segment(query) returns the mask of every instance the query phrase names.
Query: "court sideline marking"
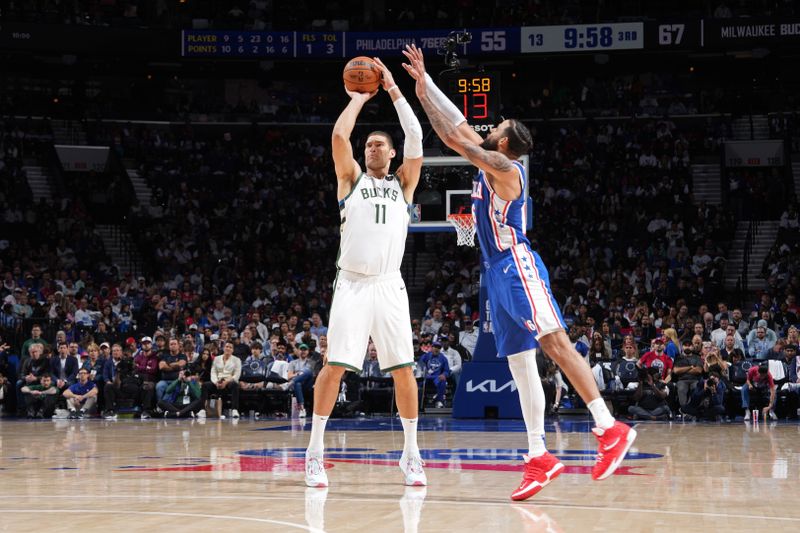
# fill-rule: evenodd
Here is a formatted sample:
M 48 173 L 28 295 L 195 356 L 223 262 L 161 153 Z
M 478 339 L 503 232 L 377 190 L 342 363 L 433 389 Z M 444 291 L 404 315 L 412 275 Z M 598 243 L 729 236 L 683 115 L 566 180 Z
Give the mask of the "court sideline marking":
M 235 520 L 248 521 L 278 525 L 295 528 L 307 531 L 311 533 L 325 533 L 323 530 L 300 524 L 276 520 L 228 515 L 216 515 L 196 513 L 184 513 L 149 511 L 111 510 L 81 509 L 49 509 L 45 510 L 39 509 L 32 510 L 10 509 L 1 509 L 3 513 L 27 514 L 54 513 L 108 514 L 119 515 L 127 514 L 161 516 L 203 518 L 226 520 L 234 519 Z M 53 496 L 53 498 L 63 498 L 63 496 Z
M 531 506 L 563 509 L 614 512 L 639 512 L 647 514 L 662 514 L 684 516 L 695 516 L 721 518 L 756 519 L 790 522 L 800 522 L 800 518 L 790 517 L 701 512 L 648 509 L 629 507 L 622 508 L 618 507 L 591 506 L 538 502 L 530 502 Z M 164 495 L 120 495 L 98 494 L 99 495 L 84 495 L 91 498 L 128 499 L 163 499 L 196 500 L 202 499 L 211 500 L 265 500 L 296 501 L 303 497 L 299 495 L 292 497 L 236 495 L 212 495 L 190 496 Z M 315 532 L 320 531 L 302 525 L 265 519 L 219 515 L 187 514 L 180 513 L 121 511 L 127 513 L 185 516 L 216 518 L 230 518 L 280 524 Z M 487 506 L 509 508 L 511 503 L 474 500 L 432 500 L 425 499 L 424 504 L 472 506 L 478 504 Z M 368 503 L 395 502 L 395 499 L 381 498 L 354 498 L 328 497 L 325 502 L 351 502 Z M 30 513 L 47 512 L 57 512 L 56 510 L 40 511 L 29 511 L 5 509 L 0 506 L 0 512 Z M 74 499 L 72 495 L 47 495 L 51 499 Z M 29 496 L 13 495 L 4 495 L 2 499 L 29 498 Z M 86 512 L 101 512 L 113 514 L 118 511 L 91 511 Z M 77 510 L 65 512 L 84 512 Z

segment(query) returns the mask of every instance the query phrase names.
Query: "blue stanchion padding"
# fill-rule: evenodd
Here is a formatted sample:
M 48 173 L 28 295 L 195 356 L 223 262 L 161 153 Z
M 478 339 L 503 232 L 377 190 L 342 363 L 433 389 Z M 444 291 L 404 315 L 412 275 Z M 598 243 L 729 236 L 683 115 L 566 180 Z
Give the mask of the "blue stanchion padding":
M 483 284 L 485 265 L 481 265 L 481 285 L 479 295 L 479 311 L 480 319 L 478 339 L 471 362 L 464 363 L 458 387 L 454 398 L 452 414 L 454 418 L 485 418 L 490 413 L 498 418 L 521 418 L 522 414 L 515 385 L 505 358 L 498 358 L 493 328 L 491 312 L 489 307 L 487 287 Z
M 502 360 L 491 362 L 472 362 L 464 364 L 454 400 L 452 415 L 456 418 L 486 418 L 488 413 L 501 419 L 522 418 L 516 386 L 506 362 Z
M 479 362 L 501 362 L 506 365 L 505 361 L 498 361 L 495 339 L 493 332 L 491 312 L 489 308 L 488 291 L 483 282 L 485 278 L 485 267 L 482 263 L 480 277 L 479 306 L 479 322 L 478 337 L 473 356 L 472 361 Z

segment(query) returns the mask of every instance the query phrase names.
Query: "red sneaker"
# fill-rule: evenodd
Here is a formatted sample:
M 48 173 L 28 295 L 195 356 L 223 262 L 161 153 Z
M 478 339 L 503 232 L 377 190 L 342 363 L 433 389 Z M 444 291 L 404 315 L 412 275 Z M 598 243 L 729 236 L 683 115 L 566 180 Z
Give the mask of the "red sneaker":
M 531 458 L 525 455 L 523 456 L 526 462 L 522 481 L 518 488 L 511 495 L 512 500 L 519 501 L 527 499 L 533 496 L 546 486 L 563 471 L 564 465 L 554 456 L 546 451 L 542 456 Z
M 598 453 L 597 460 L 592 470 L 592 480 L 602 480 L 612 475 L 623 460 L 625 456 L 635 439 L 637 434 L 635 430 L 623 423 L 616 421 L 612 427 L 605 430 L 598 428 L 593 428 L 592 431 L 596 436 L 599 442 Z

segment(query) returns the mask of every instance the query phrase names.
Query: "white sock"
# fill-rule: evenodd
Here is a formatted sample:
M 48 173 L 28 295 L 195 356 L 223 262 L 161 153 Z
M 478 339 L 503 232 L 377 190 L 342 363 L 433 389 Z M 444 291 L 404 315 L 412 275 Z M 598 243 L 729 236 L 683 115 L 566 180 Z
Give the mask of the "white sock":
M 587 404 L 587 405 L 594 419 L 596 426 L 601 429 L 607 429 L 613 426 L 615 422 L 615 420 L 608 409 L 602 397 L 599 397 Z
M 524 352 L 507 357 L 507 361 L 518 390 L 521 408 L 528 435 L 529 457 L 539 457 L 547 451 L 544 442 L 544 425 L 545 397 L 537 367 L 535 349 Z
M 539 457 L 543 455 L 548 451 L 545 444 L 544 435 L 538 434 L 533 433 L 535 432 L 528 431 L 528 440 L 529 450 L 527 454 L 528 458 L 534 458 Z
M 317 456 L 322 456 L 324 449 L 324 437 L 325 427 L 329 417 L 313 414 L 311 434 L 307 452 L 309 454 Z
M 404 455 L 419 455 L 419 451 L 417 439 L 418 418 L 410 419 L 400 417 L 404 432 Z

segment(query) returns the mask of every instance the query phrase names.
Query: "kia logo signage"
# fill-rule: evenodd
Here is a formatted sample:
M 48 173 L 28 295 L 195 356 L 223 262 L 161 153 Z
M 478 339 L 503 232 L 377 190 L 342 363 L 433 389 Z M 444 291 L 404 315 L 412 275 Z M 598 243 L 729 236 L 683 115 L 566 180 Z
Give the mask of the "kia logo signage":
M 491 393 L 499 393 L 507 390 L 514 393 L 517 389 L 515 382 L 510 380 L 498 386 L 497 381 L 492 379 L 486 379 L 475 384 L 472 379 L 467 381 L 465 389 L 468 393 L 476 392 Z

